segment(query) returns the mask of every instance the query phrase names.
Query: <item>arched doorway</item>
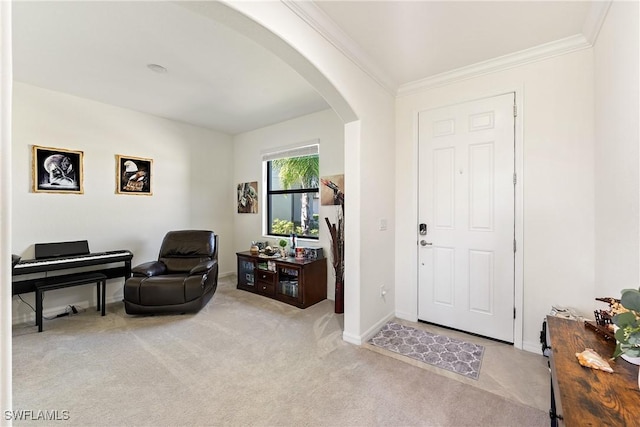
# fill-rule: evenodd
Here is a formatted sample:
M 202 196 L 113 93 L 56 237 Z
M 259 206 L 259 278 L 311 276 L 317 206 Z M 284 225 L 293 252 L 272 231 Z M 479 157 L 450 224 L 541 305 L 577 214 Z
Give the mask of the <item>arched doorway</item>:
M 394 164 L 388 161 L 393 158 L 394 110 L 394 98 L 320 36 L 311 29 L 283 3 L 246 4 L 234 4 L 239 10 L 214 2 L 203 2 L 191 6 L 199 8 L 199 12 L 214 19 L 223 19 L 226 24 L 245 34 L 271 50 L 306 78 L 327 101 L 345 124 L 345 162 L 348 166 L 345 172 L 346 192 L 351 201 L 346 208 L 346 282 L 344 339 L 357 343 L 386 316 L 393 312 L 394 301 L 391 295 L 384 301 L 374 300 L 361 289 L 361 282 L 377 290 L 379 280 L 393 288 L 393 257 L 385 256 L 378 248 L 393 247 L 393 230 L 367 235 L 367 246 L 361 244 L 363 231 L 373 223 L 393 223 L 393 174 Z M 11 188 L 3 187 L 3 227 L 1 233 L 3 261 L 11 250 L 10 222 L 5 222 L 11 211 Z M 10 335 L 3 333 L 2 360 L 4 366 L 10 366 L 11 358 Z M 10 396 L 11 368 L 2 375 L 3 395 Z M 2 331 L 11 331 L 11 310 L 2 310 Z M 10 23 L 10 4 L 3 3 L 2 22 Z M 10 71 L 10 50 L 2 49 L 3 67 L 8 62 Z M 11 87 L 11 73 L 4 73 L 3 87 Z M 9 39 L 3 37 L 3 43 L 10 45 L 10 25 L 2 26 Z M 366 161 L 362 160 L 363 142 L 366 138 L 368 151 Z M 2 171 L 3 178 L 11 175 L 9 160 Z M 3 122 L 10 120 L 10 110 L 2 110 Z M 10 152 L 8 140 L 3 140 L 2 153 Z M 3 283 L 10 282 L 9 269 L 4 269 Z M 10 91 L 3 91 L 4 97 L 10 97 Z M 298 31 L 307 33 L 304 38 Z

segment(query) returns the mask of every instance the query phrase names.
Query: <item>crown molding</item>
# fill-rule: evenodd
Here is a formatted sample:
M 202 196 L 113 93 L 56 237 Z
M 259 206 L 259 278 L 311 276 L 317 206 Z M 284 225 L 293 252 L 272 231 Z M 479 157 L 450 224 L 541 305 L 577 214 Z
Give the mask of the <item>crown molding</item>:
M 360 47 L 356 42 L 352 39 L 323 11 L 312 1 L 281 0 L 289 9 L 304 21 L 343 54 L 360 69 L 371 78 L 386 91 L 394 97 L 397 92 L 398 84 L 383 71 Z
M 592 46 L 582 34 L 579 34 L 517 52 L 442 73 L 402 85 L 398 89 L 397 96 L 406 96 L 423 90 L 441 86 L 495 72 L 517 67 L 526 64 L 584 49 Z
M 603 1 L 591 1 L 590 9 L 582 29 L 583 34 L 589 43 L 593 46 L 596 41 L 607 14 L 613 0 L 607 0 Z
M 582 29 L 582 33 L 527 49 L 438 74 L 404 84 L 399 85 L 380 67 L 323 11 L 312 1 L 279 0 L 343 54 L 360 69 L 393 96 L 405 96 L 423 90 L 441 86 L 495 72 L 512 68 L 553 57 L 592 47 L 595 43 L 608 11 L 613 0 L 592 1 L 589 12 Z

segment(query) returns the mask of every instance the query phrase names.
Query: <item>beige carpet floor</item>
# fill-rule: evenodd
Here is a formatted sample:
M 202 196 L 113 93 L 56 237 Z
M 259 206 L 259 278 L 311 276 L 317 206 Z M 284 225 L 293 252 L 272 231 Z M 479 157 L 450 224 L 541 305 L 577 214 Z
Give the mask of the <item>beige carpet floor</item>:
M 15 421 L 13 425 L 137 426 L 547 426 L 549 418 L 544 411 L 367 349 L 346 343 L 341 338 L 343 316 L 334 314 L 332 301 L 325 301 L 303 310 L 235 289 L 235 278 L 222 279 L 213 300 L 198 314 L 142 317 L 127 316 L 121 303 L 110 304 L 105 318 L 92 309 L 75 316 L 46 321 L 41 334 L 31 325 L 15 325 L 13 335 L 13 410 L 54 411 L 69 414 L 66 421 Z

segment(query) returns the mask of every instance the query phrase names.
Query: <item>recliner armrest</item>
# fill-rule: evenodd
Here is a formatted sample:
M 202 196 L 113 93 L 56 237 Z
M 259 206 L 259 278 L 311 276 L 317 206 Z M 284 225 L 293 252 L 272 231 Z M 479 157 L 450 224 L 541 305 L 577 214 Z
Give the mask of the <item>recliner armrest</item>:
M 165 264 L 161 262 L 157 261 L 152 261 L 150 262 L 144 263 L 137 266 L 132 269 L 132 274 L 135 276 L 145 276 L 150 277 L 165 274 L 167 269 Z
M 207 261 L 204 261 L 200 263 L 194 267 L 190 270 L 189 275 L 192 275 L 208 273 L 217 263 L 217 260 L 211 260 Z

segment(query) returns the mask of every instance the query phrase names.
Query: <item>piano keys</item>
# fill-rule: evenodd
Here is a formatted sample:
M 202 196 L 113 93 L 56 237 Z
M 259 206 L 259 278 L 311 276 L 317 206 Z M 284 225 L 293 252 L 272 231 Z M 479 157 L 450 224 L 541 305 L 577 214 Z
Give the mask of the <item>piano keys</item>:
M 21 260 L 12 267 L 12 275 L 14 279 L 12 283 L 13 295 L 35 291 L 35 283 L 43 278 L 41 277 L 15 280 L 15 277 L 34 273 L 47 273 L 51 271 L 57 271 L 70 269 L 83 268 L 82 272 L 87 271 L 105 274 L 109 278 L 116 278 L 121 277 L 125 280 L 131 276 L 131 262 L 133 255 L 130 250 L 121 250 L 93 253 L 89 252 L 88 241 L 46 243 L 39 243 L 35 245 L 35 259 Z M 119 266 L 111 266 L 117 263 L 123 263 Z
M 97 253 L 91 253 L 84 255 L 64 256 L 40 260 L 36 259 L 24 260 L 19 261 L 13 269 L 13 275 L 17 275 L 65 269 L 110 263 L 114 262 L 131 260 L 133 254 L 127 250 L 114 251 Z

